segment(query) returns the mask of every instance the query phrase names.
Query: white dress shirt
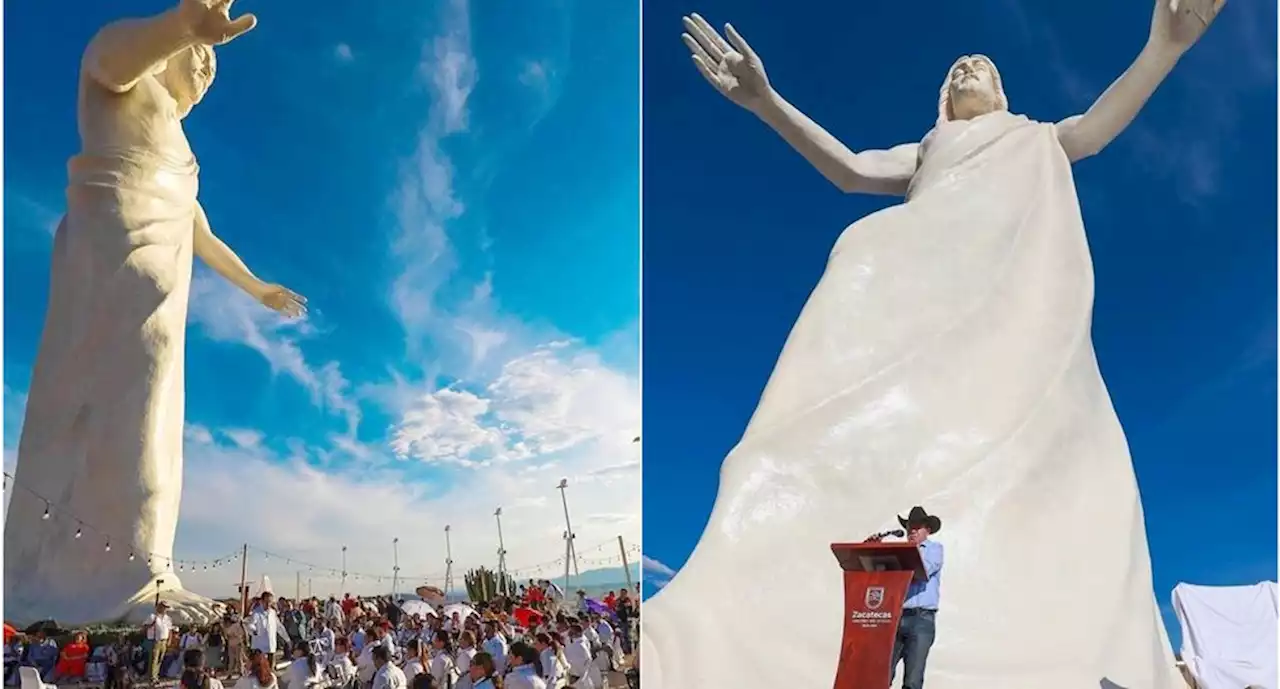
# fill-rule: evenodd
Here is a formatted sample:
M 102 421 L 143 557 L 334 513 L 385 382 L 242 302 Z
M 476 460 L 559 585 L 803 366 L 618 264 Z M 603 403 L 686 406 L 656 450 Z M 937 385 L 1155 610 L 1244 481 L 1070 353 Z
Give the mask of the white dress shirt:
M 467 675 L 472 661 L 478 651 L 473 647 L 469 648 L 461 648 L 457 651 L 455 659 L 455 664 L 460 675 Z
M 403 671 L 392 663 L 388 662 L 376 671 L 373 677 L 372 684 L 372 689 L 407 689 L 407 684 L 406 677 Z
M 289 640 L 284 631 L 277 614 L 273 608 L 264 608 L 258 607 L 253 612 L 248 619 L 246 627 L 250 637 L 250 648 L 259 651 L 270 654 L 277 652 L 280 648 L 277 643 L 278 639 L 283 639 L 287 648 Z
M 405 677 L 407 686 L 412 686 L 413 681 L 416 676 L 424 671 L 424 666 L 420 657 L 415 656 L 409 659 L 404 665 L 403 670 Z
M 591 664 L 590 649 L 585 638 L 580 637 L 576 639 L 571 639 L 564 645 L 564 656 L 569 665 L 568 674 L 579 677 L 585 677 Z
M 148 624 L 146 638 L 149 640 L 154 640 L 167 641 L 173 628 L 173 624 L 171 619 L 167 613 L 153 613 L 147 619 L 146 624 Z

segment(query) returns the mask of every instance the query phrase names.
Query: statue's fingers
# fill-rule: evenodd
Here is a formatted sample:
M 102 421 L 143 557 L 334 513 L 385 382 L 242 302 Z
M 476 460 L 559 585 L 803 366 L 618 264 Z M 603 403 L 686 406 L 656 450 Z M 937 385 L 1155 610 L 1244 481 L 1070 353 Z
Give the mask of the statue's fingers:
M 705 62 L 709 64 L 713 61 L 703 47 L 688 33 L 682 33 L 682 40 L 690 50 L 692 55 L 699 57 Z
M 692 21 L 714 43 L 715 47 L 723 53 L 731 51 L 731 47 L 701 15 L 694 13 L 690 16 Z
M 687 34 L 691 36 L 703 49 L 704 53 L 710 56 L 710 62 L 717 62 L 723 57 L 724 51 L 720 49 L 717 41 L 712 38 L 704 28 L 690 18 L 685 16 L 683 23 Z
M 720 92 L 727 95 L 726 90 L 717 75 L 711 71 L 708 65 L 701 57 L 695 55 L 691 58 L 698 70 L 707 81 Z
M 755 64 L 759 64 L 759 58 L 743 37 L 741 36 L 731 24 L 725 24 L 725 33 L 731 46 L 738 52 L 745 56 L 748 60 Z
M 227 37 L 223 43 L 233 40 L 256 27 L 257 21 L 256 16 L 252 14 L 245 14 L 232 21 L 229 25 L 227 31 Z

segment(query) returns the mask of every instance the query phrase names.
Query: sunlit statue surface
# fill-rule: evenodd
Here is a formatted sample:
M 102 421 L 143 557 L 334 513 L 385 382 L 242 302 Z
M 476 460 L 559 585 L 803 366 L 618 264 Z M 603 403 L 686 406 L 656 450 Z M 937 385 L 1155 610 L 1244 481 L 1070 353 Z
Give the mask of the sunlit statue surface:
M 21 622 L 52 618 L 65 625 L 136 618 L 150 611 L 158 586 L 178 621 L 204 619 L 211 612 L 210 601 L 184 590 L 171 562 L 182 487 L 184 403 L 184 345 L 193 256 L 268 307 L 293 318 L 303 313 L 305 300 L 288 289 L 261 281 L 213 234 L 197 196 L 197 165 L 181 123 L 210 87 L 215 73 L 214 46 L 229 42 L 256 26 L 252 14 L 230 19 L 230 0 L 182 0 L 178 6 L 155 17 L 114 22 L 96 34 L 83 56 L 78 94 L 78 127 L 83 150 L 68 162 L 67 211 L 55 233 L 47 314 L 30 385 L 11 503 L 5 525 L 4 603 L 6 619 Z
M 697 14 L 686 18 L 684 38 L 697 68 L 720 93 L 765 121 L 836 186 L 847 192 L 906 196 L 906 202 L 863 218 L 845 230 L 789 337 L 744 436 L 723 462 L 718 497 L 702 538 L 678 576 L 644 605 L 643 682 L 646 689 L 824 689 L 832 686 L 843 628 L 841 573 L 828 545 L 899 527 L 894 516 L 919 503 L 947 519 L 946 554 L 936 635 L 926 671 L 929 689 L 1180 689 L 1186 685 L 1177 670 L 1156 602 L 1141 502 L 1125 437 L 1098 369 L 1089 335 L 1095 283 L 1070 164 L 1099 152 L 1126 127 L 1179 59 L 1218 14 L 1222 0 L 1158 1 L 1148 42 L 1131 67 L 1082 115 L 1044 124 L 1010 112 L 997 67 L 984 56 L 962 57 L 945 76 L 936 125 L 919 143 L 854 153 L 782 98 L 769 83 L 761 59 L 730 25 L 722 36 Z

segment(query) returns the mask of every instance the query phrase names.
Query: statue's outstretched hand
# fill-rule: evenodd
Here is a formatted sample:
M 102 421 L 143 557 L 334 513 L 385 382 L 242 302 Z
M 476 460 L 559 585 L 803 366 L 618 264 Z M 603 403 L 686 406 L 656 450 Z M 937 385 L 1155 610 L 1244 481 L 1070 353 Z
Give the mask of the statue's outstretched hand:
M 1182 52 L 1190 48 L 1204 33 L 1225 5 L 1226 0 L 1157 0 L 1152 23 L 1150 40 L 1155 47 Z
M 699 71 L 720 93 L 736 104 L 752 112 L 770 96 L 771 88 L 762 63 L 759 57 L 731 25 L 726 24 L 725 29 L 726 40 L 703 18 L 696 13 L 683 18 L 684 31 L 682 39 L 691 52 L 692 60 Z
M 201 42 L 210 45 L 221 45 L 227 43 L 254 28 L 258 22 L 253 14 L 245 14 L 233 20 L 230 16 L 230 10 L 233 0 L 180 0 L 178 11 L 191 35 Z
M 307 300 L 302 296 L 280 285 L 274 284 L 264 285 L 258 298 L 261 303 L 269 308 L 286 316 L 292 318 L 300 317 L 306 313 L 306 306 Z

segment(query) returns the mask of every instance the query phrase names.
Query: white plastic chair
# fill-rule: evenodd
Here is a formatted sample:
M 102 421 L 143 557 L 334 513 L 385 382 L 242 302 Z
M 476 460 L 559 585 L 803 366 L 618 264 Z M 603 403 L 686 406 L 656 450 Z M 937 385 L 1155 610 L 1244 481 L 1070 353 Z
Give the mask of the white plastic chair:
M 37 669 L 29 666 L 19 667 L 20 685 L 22 689 L 57 689 L 56 685 L 44 683 Z

